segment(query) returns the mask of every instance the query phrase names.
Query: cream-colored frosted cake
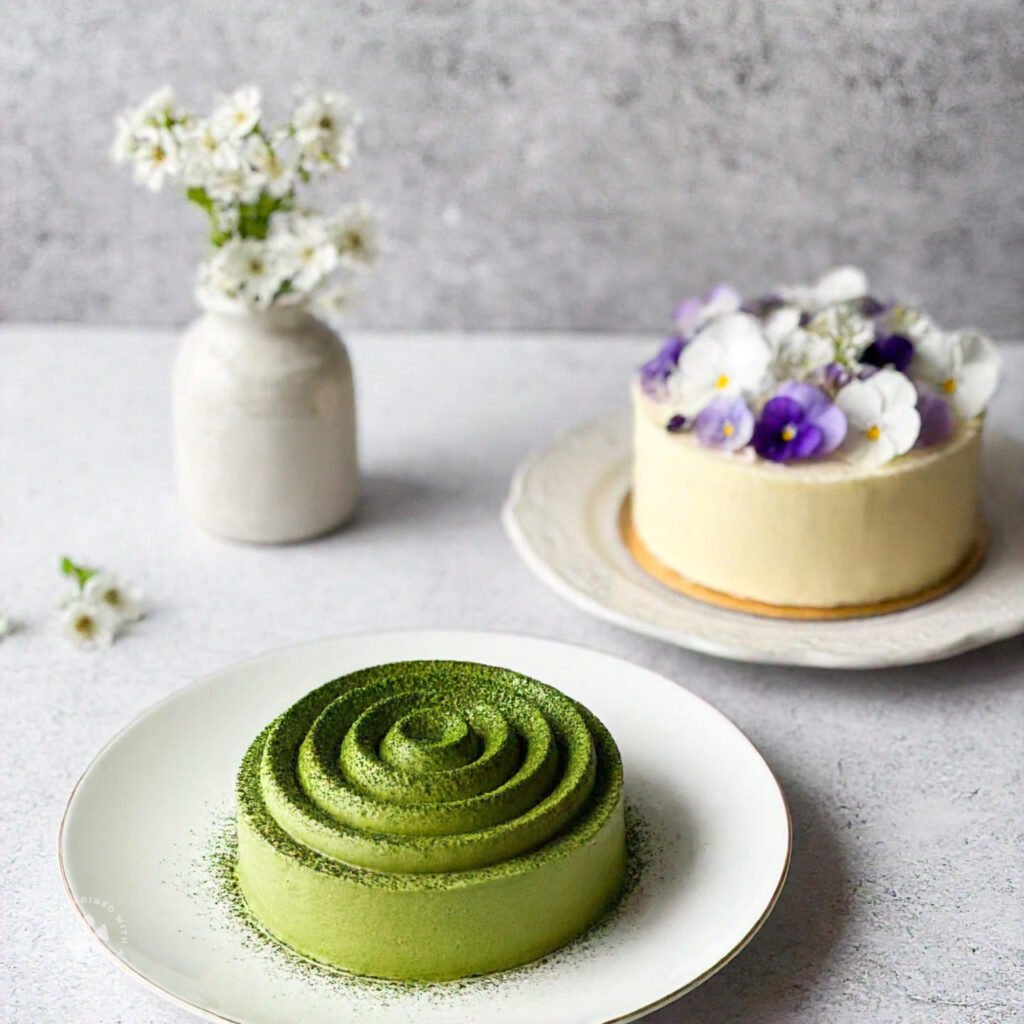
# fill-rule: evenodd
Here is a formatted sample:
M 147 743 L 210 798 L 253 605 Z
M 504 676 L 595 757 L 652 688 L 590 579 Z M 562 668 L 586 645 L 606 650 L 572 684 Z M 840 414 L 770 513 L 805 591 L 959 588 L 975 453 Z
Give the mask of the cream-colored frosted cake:
M 677 310 L 677 329 L 634 383 L 635 453 L 630 536 L 641 563 L 661 577 L 716 597 L 795 610 L 885 610 L 886 603 L 932 595 L 977 560 L 984 536 L 980 504 L 981 427 L 984 409 L 999 380 L 999 360 L 992 342 L 975 331 L 942 331 L 921 311 L 871 298 L 862 272 L 840 267 L 811 287 L 788 289 L 745 304 L 731 288 L 719 287 L 702 300 L 690 300 Z

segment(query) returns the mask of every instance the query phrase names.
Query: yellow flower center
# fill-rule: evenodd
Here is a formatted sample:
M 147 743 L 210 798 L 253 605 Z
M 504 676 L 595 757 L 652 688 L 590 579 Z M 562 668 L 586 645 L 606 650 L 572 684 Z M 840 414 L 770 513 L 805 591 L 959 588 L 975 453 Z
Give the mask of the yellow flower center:
M 880 428 L 876 425 L 871 425 L 865 433 L 867 438 L 871 441 L 877 441 L 879 438 L 881 433 Z
M 788 442 L 792 440 L 796 435 L 796 429 L 791 425 L 787 425 L 782 429 L 780 436 L 783 441 Z
M 954 394 L 957 390 L 957 383 L 955 379 L 949 378 L 942 382 L 942 390 L 947 394 Z
M 716 389 L 721 390 L 725 389 L 730 383 L 729 375 L 723 374 L 717 378 L 715 385 Z
M 74 628 L 77 633 L 83 636 L 91 636 L 94 629 L 94 624 L 92 618 L 87 615 L 79 615 L 74 622 Z
M 735 433 L 735 429 L 731 422 L 726 421 L 722 427 L 722 432 L 723 436 L 727 437 L 731 437 Z

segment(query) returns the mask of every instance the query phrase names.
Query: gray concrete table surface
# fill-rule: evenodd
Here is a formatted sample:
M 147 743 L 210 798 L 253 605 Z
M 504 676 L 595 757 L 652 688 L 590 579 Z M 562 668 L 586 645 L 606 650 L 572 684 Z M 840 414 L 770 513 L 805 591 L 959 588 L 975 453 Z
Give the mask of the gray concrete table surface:
M 658 339 L 624 335 L 357 335 L 351 342 L 358 380 L 365 494 L 358 519 L 345 531 L 311 544 L 277 548 L 236 547 L 207 538 L 186 520 L 173 492 L 168 379 L 176 340 L 171 332 L 7 326 L 0 331 L 0 607 L 24 625 L 0 644 L 4 764 L 2 770 L 3 1020 L 15 1022 L 178 1022 L 193 1019 L 145 990 L 100 954 L 67 907 L 56 868 L 55 831 L 71 786 L 99 747 L 140 710 L 199 676 L 267 649 L 336 633 L 404 627 L 489 628 L 558 638 L 613 652 L 665 674 L 710 701 L 745 729 L 779 777 L 791 803 L 795 833 L 791 874 L 775 912 L 748 948 L 700 989 L 647 1019 L 658 1024 L 753 1022 L 963 1024 L 1022 1021 L 1024 948 L 1021 772 L 1024 750 L 1024 649 L 1019 638 L 939 664 L 877 672 L 832 672 L 730 663 L 672 648 L 593 620 L 542 587 L 515 554 L 498 521 L 510 476 L 519 460 L 566 428 L 624 402 L 627 374 Z M 79 652 L 57 638 L 51 606 L 62 552 L 124 572 L 146 589 L 149 617 L 105 652 Z M 1021 411 L 1024 346 L 1003 346 L 1010 386 L 999 397 L 1000 415 Z

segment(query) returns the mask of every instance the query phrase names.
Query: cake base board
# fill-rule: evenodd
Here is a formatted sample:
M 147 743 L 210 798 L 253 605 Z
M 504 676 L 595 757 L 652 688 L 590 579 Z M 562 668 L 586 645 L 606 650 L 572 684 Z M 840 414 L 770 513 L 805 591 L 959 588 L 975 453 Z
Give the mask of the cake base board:
M 987 532 L 983 523 L 979 524 L 978 535 L 966 558 L 945 578 L 916 593 L 874 603 L 828 607 L 817 607 L 773 604 L 731 595 L 691 581 L 663 563 L 649 551 L 634 528 L 632 516 L 632 492 L 628 490 L 620 507 L 618 520 L 619 532 L 623 542 L 636 563 L 649 575 L 668 588 L 701 602 L 728 610 L 769 618 L 811 621 L 837 620 L 872 617 L 907 609 L 936 599 L 956 589 L 974 574 L 984 561 L 987 548 Z

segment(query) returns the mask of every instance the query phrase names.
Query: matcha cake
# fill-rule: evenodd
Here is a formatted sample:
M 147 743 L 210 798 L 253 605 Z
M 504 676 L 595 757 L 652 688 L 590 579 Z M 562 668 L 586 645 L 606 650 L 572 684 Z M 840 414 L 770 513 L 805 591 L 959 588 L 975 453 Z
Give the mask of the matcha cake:
M 533 960 L 563 945 L 587 928 L 620 892 L 626 865 L 621 761 L 612 736 L 590 712 L 554 688 L 509 670 L 469 662 L 411 661 L 373 667 L 333 680 L 303 697 L 259 734 L 245 755 L 238 776 L 238 879 L 251 911 L 270 933 L 305 956 L 360 974 L 402 980 L 443 980 L 494 972 Z

